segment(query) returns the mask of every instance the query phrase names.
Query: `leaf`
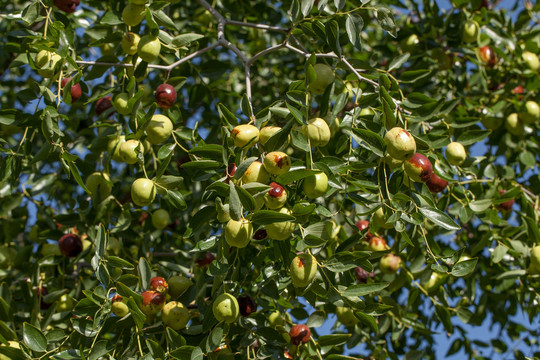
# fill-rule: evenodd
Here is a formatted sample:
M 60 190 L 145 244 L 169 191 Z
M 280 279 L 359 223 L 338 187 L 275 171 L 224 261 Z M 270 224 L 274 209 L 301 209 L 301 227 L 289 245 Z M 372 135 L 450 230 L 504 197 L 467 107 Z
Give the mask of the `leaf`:
M 341 295 L 353 297 L 369 295 L 370 294 L 381 291 L 390 285 L 390 283 L 375 283 L 371 284 L 359 284 L 353 285 L 347 288 Z
M 473 212 L 477 213 L 481 213 L 485 211 L 491 207 L 492 203 L 492 199 L 483 199 L 481 200 L 474 200 L 469 203 L 469 207 Z
M 203 157 L 211 158 L 220 160 L 222 158 L 222 154 L 224 150 L 223 146 L 216 144 L 203 144 L 205 145 L 200 145 L 191 149 L 188 153 Z
M 317 171 L 305 169 L 296 169 L 298 170 L 293 170 L 288 172 L 281 175 L 276 178 L 276 182 L 283 186 L 288 185 L 294 182 L 308 177 L 320 172 L 321 171 Z
M 257 206 L 256 201 L 254 198 L 248 191 L 241 187 L 236 186 L 236 191 L 243 207 L 247 210 L 251 212 L 255 210 Z
M 349 14 L 346 19 L 345 24 L 346 31 L 350 42 L 356 49 L 361 49 L 361 34 L 364 24 L 362 17 L 354 14 Z
M 393 38 L 397 37 L 396 27 L 394 17 L 392 13 L 389 9 L 380 7 L 382 8 L 377 9 L 376 13 L 377 17 L 377 20 L 383 29 L 389 32 L 389 33 Z
M 394 58 L 390 63 L 388 70 L 389 72 L 393 70 L 398 69 L 409 59 L 410 55 L 410 53 L 406 53 Z
M 220 167 L 221 167 L 221 163 L 217 162 L 218 161 L 210 160 L 200 159 L 198 160 L 190 161 L 183 164 L 181 166 L 182 169 L 190 169 L 205 170 L 216 169 Z
M 442 227 L 448 230 L 459 230 L 461 227 L 454 222 L 450 216 L 439 210 L 435 208 L 427 207 L 423 207 L 418 210 L 429 220 L 437 225 Z
M 339 58 L 341 55 L 341 47 L 339 41 L 339 27 L 338 22 L 334 20 L 330 20 L 325 24 L 326 36 L 327 42 L 329 46 L 333 51 Z
M 314 0 L 302 0 L 301 5 L 301 12 L 304 17 L 305 17 L 310 13 L 312 8 L 314 4 Z
M 184 34 L 181 34 L 172 39 L 171 45 L 178 48 L 183 47 L 190 44 L 190 43 L 198 40 L 204 38 L 204 35 L 193 33 L 188 33 Z
M 461 261 L 457 263 L 453 266 L 451 271 L 451 275 L 458 277 L 462 277 L 471 274 L 474 270 L 478 260 L 477 258 Z
M 252 222 L 259 225 L 264 225 L 278 222 L 291 221 L 295 221 L 296 219 L 294 216 L 274 211 L 268 210 L 261 210 L 256 212 L 255 212 L 251 218 Z
M 238 194 L 235 186 L 232 181 L 229 184 L 230 193 L 229 194 L 229 212 L 231 219 L 232 219 L 239 222 L 242 217 L 242 205 Z
M 338 346 L 344 344 L 349 340 L 352 335 L 350 334 L 332 334 L 328 335 L 323 335 L 318 338 L 317 343 L 318 343 L 320 347 L 331 346 Z
M 142 289 L 148 289 L 151 276 L 151 269 L 150 265 L 146 259 L 142 257 L 141 257 L 138 262 L 137 269 L 139 276 L 141 284 Z
M 178 209 L 183 210 L 187 209 L 187 205 L 184 198 L 180 192 L 181 191 L 173 190 L 168 190 L 167 193 L 167 199 L 169 203 L 173 206 Z
M 234 179 L 239 180 L 252 163 L 258 159 L 257 157 L 251 157 L 245 160 L 238 166 L 234 175 Z
M 474 144 L 480 142 L 490 134 L 491 134 L 491 131 L 487 130 L 468 130 L 464 132 L 455 140 L 465 146 Z
M 33 351 L 40 352 L 45 352 L 47 349 L 47 340 L 44 334 L 37 328 L 28 323 L 24 322 L 23 325 L 23 341 L 26 346 Z
M 377 156 L 382 157 L 384 154 L 385 144 L 383 138 L 378 134 L 372 131 L 365 129 L 354 128 L 353 131 L 360 139 L 359 145 L 369 150 L 373 151 Z

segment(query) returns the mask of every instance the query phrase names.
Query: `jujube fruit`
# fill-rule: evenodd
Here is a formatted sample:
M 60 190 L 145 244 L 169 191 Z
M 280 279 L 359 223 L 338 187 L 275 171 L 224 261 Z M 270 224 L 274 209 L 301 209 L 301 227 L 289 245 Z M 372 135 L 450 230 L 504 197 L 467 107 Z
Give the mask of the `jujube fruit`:
M 293 285 L 296 287 L 304 287 L 310 284 L 316 275 L 317 273 L 317 262 L 314 256 L 310 254 L 300 254 L 293 259 L 290 268 L 290 273 Z
M 452 142 L 447 146 L 446 151 L 446 157 L 449 163 L 453 165 L 460 165 L 466 160 L 467 156 L 466 150 L 462 144 L 458 142 Z
M 238 318 L 239 314 L 239 306 L 237 301 L 235 297 L 227 293 L 225 293 L 218 296 L 215 300 L 212 306 L 213 313 L 215 317 L 218 321 L 223 321 L 227 323 L 232 323 Z
M 266 170 L 262 163 L 258 161 L 253 161 L 247 169 L 242 176 L 242 181 L 245 183 L 257 182 L 265 184 L 269 181 L 270 177 L 269 173 Z
M 282 152 L 274 151 L 276 152 L 271 152 L 267 154 L 264 159 L 263 164 L 267 172 L 273 175 L 278 176 L 287 172 L 288 172 L 291 166 L 291 161 L 288 155 Z
M 150 317 L 154 316 L 162 310 L 165 304 L 165 295 L 155 290 L 147 290 L 142 293 L 142 298 L 141 311 L 146 315 Z
M 309 198 L 314 199 L 319 197 L 325 194 L 328 188 L 328 177 L 324 172 L 320 172 L 308 177 L 304 179 L 303 186 L 303 190 L 305 195 Z
M 162 84 L 157 87 L 155 94 L 155 100 L 159 107 L 163 109 L 167 109 L 174 105 L 177 97 L 177 94 L 175 89 L 172 85 L 168 84 Z
M 227 222 L 224 230 L 226 242 L 231 246 L 242 248 L 246 247 L 250 241 L 253 234 L 253 228 L 252 223 L 245 219 L 238 221 L 232 219 Z
M 394 127 L 385 134 L 384 140 L 387 147 L 387 151 L 389 155 L 398 160 L 404 161 L 409 159 L 415 154 L 416 150 L 416 143 L 414 139 L 410 133 L 406 130 L 402 128 L 398 127 Z
M 60 251 L 64 256 L 69 257 L 76 257 L 82 252 L 83 248 L 82 242 L 79 236 L 75 234 L 64 234 L 59 240 L 59 247 Z
M 316 75 L 316 79 L 309 83 L 309 87 L 310 91 L 314 94 L 323 94 L 325 90 L 328 86 L 334 82 L 335 78 L 334 72 L 330 66 L 326 64 L 318 63 L 313 66 L 313 69 Z
M 289 333 L 291 344 L 295 345 L 306 344 L 310 339 L 310 335 L 311 333 L 309 328 L 305 325 L 301 324 L 301 325 L 297 324 L 297 325 L 292 326 L 289 332 Z
M 286 204 L 287 200 L 287 192 L 282 186 L 275 182 L 270 183 L 270 188 L 267 193 L 264 194 L 264 201 L 267 208 L 272 209 L 278 209 L 282 207 Z
M 158 209 L 152 213 L 152 217 L 151 221 L 153 226 L 157 229 L 161 229 L 160 230 L 165 228 L 171 223 L 171 219 L 169 214 L 167 210 L 163 209 Z
M 433 172 L 432 164 L 427 157 L 419 153 L 415 153 L 411 158 L 404 162 L 404 167 L 406 172 L 410 179 L 417 182 L 426 182 L 432 176 Z
M 311 147 L 322 147 L 328 144 L 331 137 L 331 132 L 329 127 L 327 123 L 324 119 L 320 118 L 314 118 L 307 121 L 307 125 L 303 125 L 302 129 L 302 133 L 309 139 L 309 143 Z
M 131 188 L 131 197 L 134 204 L 138 206 L 146 206 L 151 204 L 155 200 L 156 192 L 155 185 L 153 181 L 145 178 L 139 178 L 134 181 Z
M 285 240 L 290 237 L 290 236 L 294 231 L 296 224 L 292 221 L 283 221 L 281 222 L 277 222 L 266 225 L 266 231 L 267 235 L 270 239 L 277 240 Z M 290 215 L 291 211 L 283 206 L 279 211 L 281 213 Z
M 255 126 L 248 124 L 243 124 L 241 125 L 235 126 L 231 132 L 231 137 L 234 141 L 235 146 L 241 148 L 249 148 L 253 146 L 258 142 L 259 138 L 259 130 Z
M 162 320 L 165 325 L 170 327 L 176 331 L 178 331 L 186 327 L 190 319 L 189 310 L 180 302 L 174 301 L 166 303 L 162 310 Z
M 157 276 L 156 277 L 152 277 L 150 280 L 149 287 L 151 290 L 155 290 L 162 293 L 166 293 L 168 289 L 168 283 L 163 277 Z
M 172 133 L 173 129 L 173 125 L 171 121 L 166 115 L 157 114 L 153 115 L 146 129 L 147 139 L 150 143 L 155 145 L 160 144 L 168 140 Z

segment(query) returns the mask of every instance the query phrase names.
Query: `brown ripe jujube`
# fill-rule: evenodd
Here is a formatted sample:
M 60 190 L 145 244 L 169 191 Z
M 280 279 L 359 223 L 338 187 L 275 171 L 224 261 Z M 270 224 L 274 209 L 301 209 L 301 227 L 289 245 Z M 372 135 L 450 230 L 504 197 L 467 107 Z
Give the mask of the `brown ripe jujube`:
M 155 99 L 159 107 L 163 109 L 167 109 L 171 107 L 175 103 L 177 96 L 176 90 L 172 85 L 168 84 L 162 84 L 157 87 L 155 94 Z
M 360 220 L 356 222 L 356 228 L 359 230 L 357 231 L 362 231 L 369 228 L 369 221 L 367 220 Z M 366 241 L 367 240 L 370 240 L 374 235 L 372 234 L 368 231 L 365 236 Z
M 243 295 L 237 298 L 240 314 L 244 317 L 248 316 L 252 313 L 257 311 L 257 306 L 253 298 L 249 295 Z
M 73 102 L 77 102 L 75 101 L 79 100 L 82 95 L 82 92 L 81 85 L 78 83 L 74 84 L 72 84 L 70 92 L 71 100 Z M 61 82 L 61 86 L 62 90 L 64 88 L 71 78 L 69 77 L 67 78 L 63 78 Z M 63 90 L 62 91 L 62 96 L 63 94 Z
M 296 345 L 305 344 L 309 342 L 310 336 L 310 329 L 306 325 L 300 324 L 296 324 L 298 325 L 295 325 L 290 329 L 289 333 L 291 344 Z
M 168 284 L 166 280 L 162 277 L 158 276 L 150 278 L 150 282 L 149 287 L 151 290 L 155 290 L 162 293 L 166 293 L 168 289 Z
M 105 112 L 112 107 L 113 107 L 112 100 L 111 96 L 106 96 L 97 100 L 95 104 L 95 111 L 98 116 Z
M 82 241 L 78 235 L 74 234 L 67 234 L 62 236 L 59 240 L 59 247 L 60 251 L 64 256 L 69 257 L 75 257 L 81 253 L 83 249 Z
M 166 301 L 165 295 L 157 291 L 153 290 L 147 290 L 142 293 L 142 298 L 141 311 L 146 315 L 151 317 L 157 314 L 162 309 L 165 304 L 165 299 Z
M 448 184 L 448 181 L 444 180 L 434 173 L 433 173 L 429 180 L 425 182 L 427 186 L 431 193 L 439 193 L 445 190 Z
M 499 204 L 497 206 L 498 209 L 504 211 L 508 211 L 512 210 L 513 204 L 515 203 L 515 199 L 511 199 L 507 201 Z M 498 190 L 499 194 L 502 195 L 507 191 L 504 190 Z
M 80 4 L 80 0 L 54 0 L 54 4 L 58 9 L 67 13 L 73 13 L 76 9 L 76 7 Z
M 433 172 L 432 164 L 427 157 L 419 153 L 415 153 L 411 158 L 404 162 L 404 167 L 407 174 L 413 181 L 420 182 L 426 182 L 432 176 Z

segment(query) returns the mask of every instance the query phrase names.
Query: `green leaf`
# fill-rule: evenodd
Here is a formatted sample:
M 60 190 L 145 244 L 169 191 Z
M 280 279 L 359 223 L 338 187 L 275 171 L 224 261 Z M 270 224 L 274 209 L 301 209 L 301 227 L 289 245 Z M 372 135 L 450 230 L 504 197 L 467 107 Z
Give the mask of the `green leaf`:
M 145 258 L 141 257 L 139 260 L 137 267 L 138 272 L 141 284 L 142 289 L 148 289 L 151 276 L 152 276 L 150 264 L 148 262 Z
M 168 190 L 167 193 L 167 199 L 170 204 L 176 208 L 180 210 L 184 210 L 187 209 L 187 205 L 184 198 L 180 192 L 181 191 L 173 190 Z
M 477 213 L 481 213 L 485 211 L 491 207 L 492 203 L 492 199 L 483 199 L 481 200 L 474 200 L 469 203 L 469 207 L 473 212 Z
M 203 144 L 205 145 L 200 145 L 191 149 L 188 153 L 193 154 L 198 156 L 205 157 L 219 160 L 222 158 L 222 154 L 224 150 L 223 146 L 216 144 Z
M 171 45 L 178 48 L 186 46 L 193 42 L 198 40 L 204 38 L 204 35 L 193 33 L 188 33 L 184 34 L 181 34 L 172 39 Z
M 331 334 L 329 335 L 323 335 L 318 338 L 317 341 L 320 347 L 331 346 L 338 346 L 344 344 L 349 340 L 352 335 L 350 334 Z
M 295 221 L 296 219 L 294 216 L 274 211 L 268 210 L 261 210 L 256 212 L 255 212 L 251 218 L 252 222 L 259 225 L 264 225 L 278 222 L 291 221 Z
M 44 334 L 37 328 L 28 323 L 24 322 L 23 325 L 23 341 L 26 346 L 33 351 L 40 352 L 45 352 L 47 349 L 47 340 Z
M 182 169 L 190 169 L 205 170 L 216 169 L 220 167 L 221 167 L 221 163 L 216 161 L 212 160 L 199 159 L 199 160 L 190 161 L 183 164 L 181 166 Z
M 251 212 L 255 210 L 257 206 L 256 201 L 253 197 L 248 191 L 241 187 L 236 186 L 236 191 L 241 202 L 243 206 L 247 210 Z
M 377 14 L 377 20 L 381 26 L 384 30 L 388 31 L 389 34 L 395 38 L 396 36 L 397 38 L 397 31 L 395 22 L 394 17 L 392 13 L 389 9 L 380 7 L 382 8 L 377 8 L 376 16 Z
M 338 22 L 334 20 L 330 20 L 325 24 L 326 36 L 327 42 L 330 48 L 336 55 L 341 56 L 341 47 L 339 41 L 339 27 Z
M 369 150 L 370 150 L 378 156 L 382 158 L 384 154 L 385 144 L 383 138 L 378 134 L 372 131 L 364 129 L 355 128 L 351 130 L 355 133 L 354 134 L 358 136 L 360 141 L 358 141 L 359 145 Z
M 404 53 L 399 56 L 394 58 L 390 63 L 388 70 L 389 72 L 393 70 L 398 69 L 409 59 L 410 55 L 410 53 Z
M 276 182 L 283 186 L 288 185 L 294 182 L 308 177 L 320 172 L 321 171 L 317 171 L 305 169 L 296 169 L 298 170 L 293 170 L 288 172 L 281 175 L 276 178 Z
M 471 274 L 474 270 L 478 260 L 477 258 L 473 258 L 468 260 L 460 261 L 453 266 L 451 271 L 451 275 L 458 277 L 462 277 Z
M 239 196 L 235 186 L 232 181 L 229 184 L 230 193 L 229 194 L 229 212 L 231 219 L 232 219 L 239 222 L 242 217 L 242 204 Z
M 361 35 L 364 24 L 362 17 L 354 14 L 348 14 L 345 22 L 345 26 L 348 37 L 351 44 L 357 49 L 361 49 Z
M 418 210 L 429 220 L 437 225 L 442 227 L 448 230 L 459 230 L 460 226 L 455 223 L 450 216 L 439 210 L 435 208 L 427 207 L 423 207 Z
M 465 146 L 474 144 L 480 142 L 490 134 L 491 134 L 491 131 L 485 130 L 467 130 L 458 137 L 456 141 L 461 143 L 461 144 Z
M 353 285 L 347 288 L 341 295 L 352 297 L 369 295 L 370 294 L 381 291 L 390 285 L 390 283 L 375 283 L 371 284 L 359 284 Z

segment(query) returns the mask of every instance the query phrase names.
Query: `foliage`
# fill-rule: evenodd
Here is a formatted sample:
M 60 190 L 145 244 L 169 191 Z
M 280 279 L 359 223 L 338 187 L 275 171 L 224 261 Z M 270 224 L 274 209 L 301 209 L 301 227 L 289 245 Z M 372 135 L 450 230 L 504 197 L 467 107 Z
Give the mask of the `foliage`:
M 0 345 L 0 353 L 16 358 L 213 359 L 286 358 L 289 353 L 303 359 L 436 359 L 434 334 L 441 331 L 455 336 L 447 356 L 462 351 L 470 358 L 485 359 L 478 350 L 487 346 L 517 360 L 530 356 L 539 332 L 510 318 L 523 311 L 532 323 L 538 320 L 538 270 L 529 267 L 532 247 L 539 242 L 538 117 L 523 123 L 526 101 L 540 101 L 538 69 L 526 67 L 523 52 L 539 53 L 538 5 L 492 7 L 488 1 L 456 0 L 450 10 L 442 10 L 435 1 L 404 1 L 288 0 L 279 2 L 238 0 L 150 2 L 143 23 L 130 29 L 121 20 L 126 1 L 83 0 L 74 13 L 59 12 L 51 0 L 35 1 L 1 1 L 0 44 L 0 210 L 2 241 L 0 252 L 0 342 L 17 341 L 20 349 Z M 189 327 L 176 331 L 141 312 L 141 292 L 148 289 L 151 276 L 171 277 L 182 273 L 194 283 L 176 299 L 190 309 Z M 428 157 L 436 174 L 450 183 L 443 193 L 431 193 L 425 184 L 409 181 L 401 165 L 393 169 L 385 162 L 385 133 L 394 126 L 405 127 L 416 139 L 417 150 Z M 267 184 L 242 182 L 242 176 L 250 164 L 272 151 L 285 151 L 292 160 L 291 171 L 270 178 L 284 187 L 291 214 L 259 207 L 257 198 L 268 190 Z M 218 221 L 228 205 L 230 218 L 251 220 L 254 232 L 271 224 L 294 220 L 294 233 L 285 240 L 252 238 L 245 248 L 230 248 L 222 234 L 225 224 Z M 212 312 L 212 300 L 222 293 L 252 295 L 259 310 L 230 324 L 217 321 Z M 123 54 L 120 43 L 126 31 L 157 36 L 162 44 L 159 58 L 151 64 Z M 230 133 L 237 124 L 282 127 L 266 144 L 243 149 L 236 147 Z M 531 351 L 527 355 L 496 338 L 490 344 L 469 341 L 465 324 L 500 326 L 502 336 L 522 339 Z M 292 286 L 290 272 L 291 260 L 302 251 L 316 256 L 317 274 L 306 288 Z M 167 142 L 154 146 L 144 142 L 151 117 L 159 113 L 169 116 L 175 127 Z M 112 159 L 116 138 L 139 139 L 146 149 L 132 166 Z M 333 136 L 327 145 L 312 148 L 301 126 L 315 116 L 325 119 Z M 130 201 L 133 180 L 146 177 L 155 181 L 158 195 L 150 206 L 140 208 Z M 110 110 L 97 115 L 95 106 L 98 99 L 128 92 L 131 114 L 121 115 Z M 315 171 L 325 172 L 330 186 L 322 198 L 310 199 L 303 192 L 303 183 Z M 309 84 L 319 80 L 313 66 L 322 62 L 334 68 L 335 79 L 321 95 L 310 92 Z M 85 249 L 74 258 L 61 256 L 56 243 L 66 233 L 79 233 Z M 179 92 L 175 105 L 163 111 L 156 106 L 153 91 L 165 81 Z M 50 78 L 41 77 L 35 55 L 42 50 L 54 51 L 62 57 Z M 450 165 L 444 155 L 444 147 L 455 140 L 467 147 L 469 155 L 461 166 Z M 320 326 L 341 307 L 352 308 L 357 319 L 324 332 Z M 307 323 L 311 330 L 310 342 L 297 348 L 289 343 L 288 330 L 296 323 Z M 400 255 L 403 264 L 396 274 L 381 273 L 378 260 L 388 252 Z M 113 190 L 91 194 L 85 181 L 94 171 L 110 175 L 104 184 Z M 129 308 L 129 315 L 119 318 L 111 313 L 111 297 L 120 293 Z M 473 19 L 481 29 L 475 42 L 462 42 L 463 25 Z M 167 210 L 172 220 L 166 228 L 156 229 L 150 215 L 159 208 Z M 372 252 L 367 240 L 371 233 L 384 237 L 391 249 Z M 383 222 L 370 221 L 370 229 L 358 231 L 355 222 L 371 218 L 379 208 L 385 213 Z M 501 125 L 512 112 L 520 114 L 521 133 Z M 82 88 L 83 98 L 72 102 L 69 89 L 78 82 Z M 497 58 L 486 61 L 479 48 L 489 45 Z M 229 180 L 226 170 L 231 162 L 239 166 Z M 68 75 L 72 79 L 61 92 L 60 81 Z

